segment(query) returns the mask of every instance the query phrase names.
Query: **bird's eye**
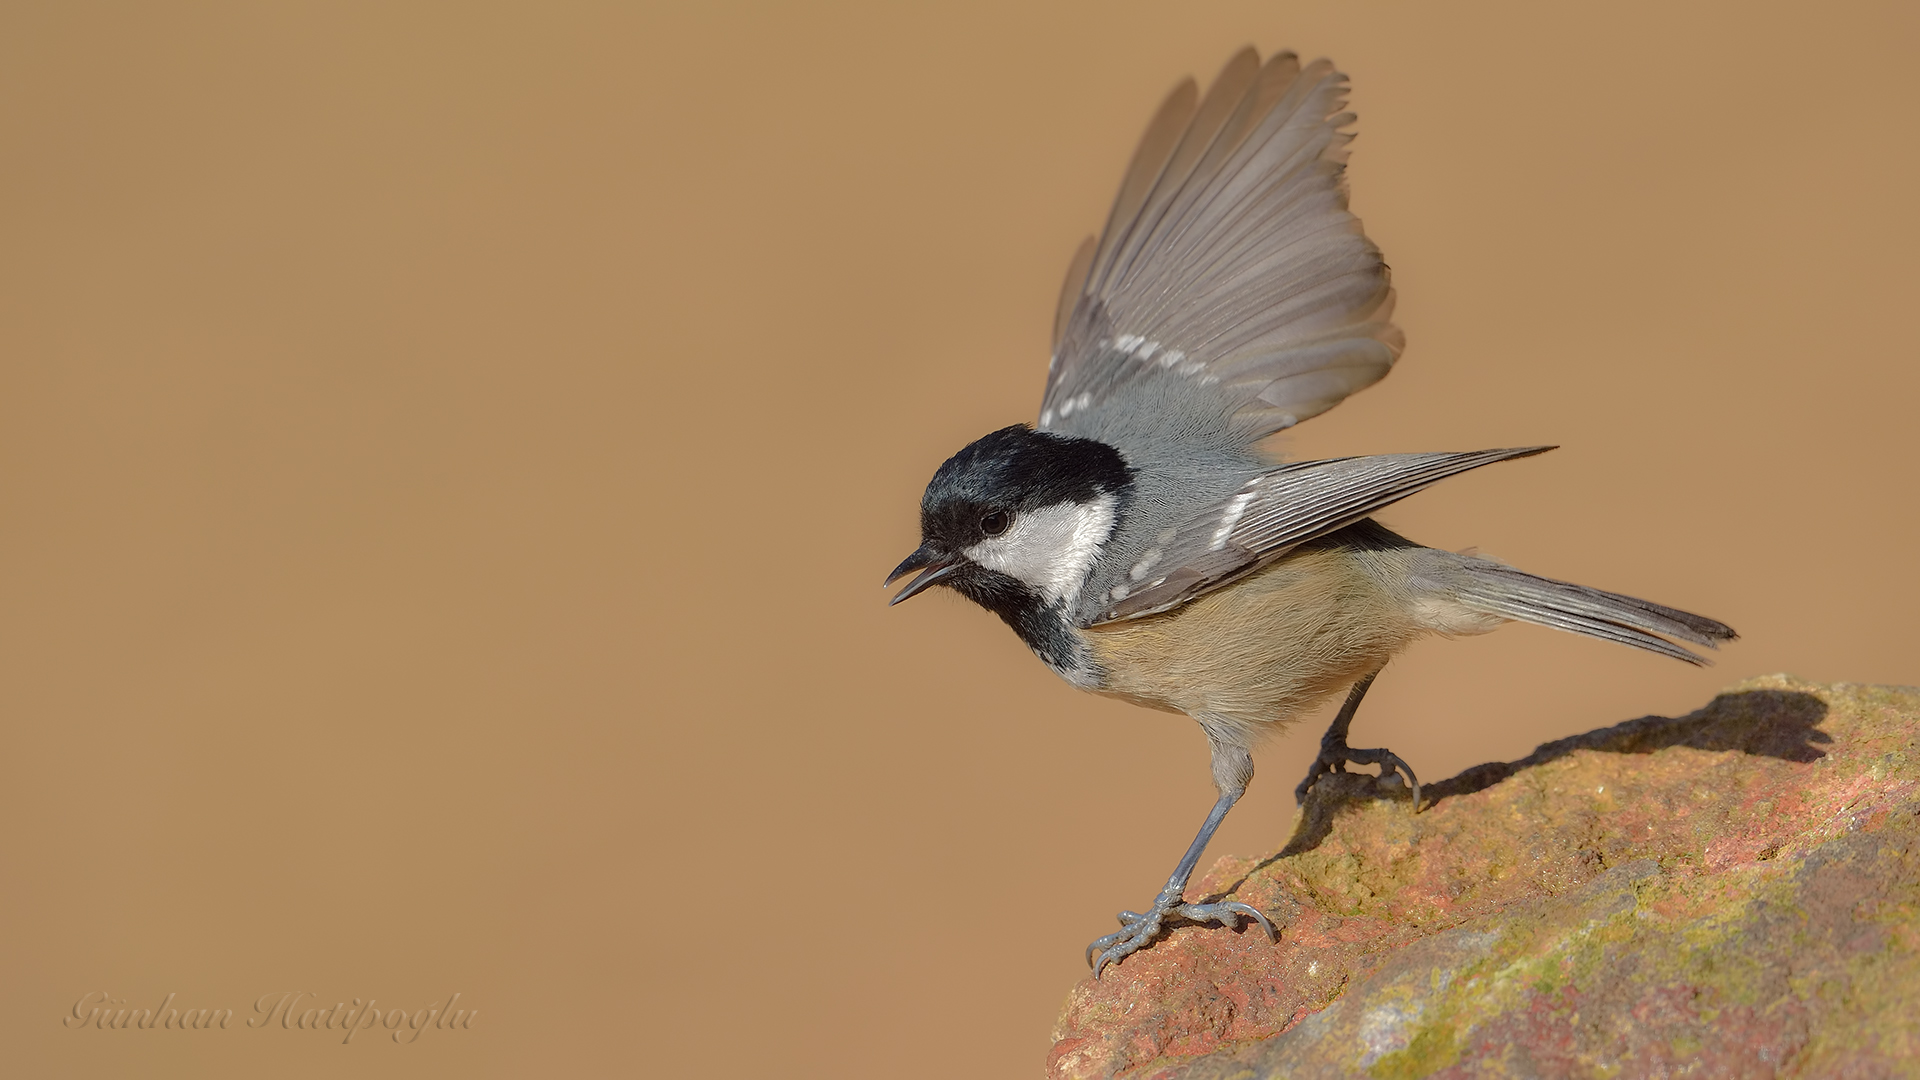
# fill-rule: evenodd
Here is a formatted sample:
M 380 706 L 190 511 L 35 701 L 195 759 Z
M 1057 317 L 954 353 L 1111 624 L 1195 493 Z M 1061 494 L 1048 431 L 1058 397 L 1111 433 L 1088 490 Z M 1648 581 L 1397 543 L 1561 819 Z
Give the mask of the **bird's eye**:
M 998 536 L 1005 532 L 1011 522 L 1008 512 L 997 510 L 988 513 L 981 518 L 980 527 L 983 533 L 988 536 Z

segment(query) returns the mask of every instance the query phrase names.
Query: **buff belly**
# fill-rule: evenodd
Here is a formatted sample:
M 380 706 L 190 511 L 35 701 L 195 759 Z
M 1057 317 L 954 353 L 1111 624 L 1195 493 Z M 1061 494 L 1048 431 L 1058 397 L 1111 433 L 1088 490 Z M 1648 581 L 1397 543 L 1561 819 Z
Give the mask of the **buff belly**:
M 1151 707 L 1189 714 L 1220 735 L 1232 732 L 1249 741 L 1274 725 L 1289 722 L 1379 667 L 1423 631 L 1404 599 L 1384 586 L 1380 554 L 1319 548 L 1294 552 L 1249 577 L 1164 614 L 1084 631 L 1086 642 L 1106 675 L 1098 691 Z

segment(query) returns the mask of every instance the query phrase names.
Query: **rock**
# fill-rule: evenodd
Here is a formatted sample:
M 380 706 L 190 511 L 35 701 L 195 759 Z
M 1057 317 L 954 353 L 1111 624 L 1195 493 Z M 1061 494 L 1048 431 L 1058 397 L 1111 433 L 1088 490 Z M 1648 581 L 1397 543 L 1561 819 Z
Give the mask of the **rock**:
M 1117 1075 L 1185 1080 L 1282 1077 L 1583 1077 L 1700 1076 L 1920 1077 L 1920 689 L 1812 684 L 1777 675 L 1738 684 L 1689 717 L 1640 719 L 1545 745 L 1517 763 L 1482 765 L 1426 789 L 1427 809 L 1411 816 L 1404 789 L 1388 797 L 1373 777 L 1346 773 L 1321 781 L 1286 847 L 1262 859 L 1222 857 L 1188 896 L 1233 897 L 1265 910 L 1283 930 L 1278 946 L 1259 933 L 1187 927 L 1072 991 L 1056 1026 L 1048 1073 L 1058 1080 Z

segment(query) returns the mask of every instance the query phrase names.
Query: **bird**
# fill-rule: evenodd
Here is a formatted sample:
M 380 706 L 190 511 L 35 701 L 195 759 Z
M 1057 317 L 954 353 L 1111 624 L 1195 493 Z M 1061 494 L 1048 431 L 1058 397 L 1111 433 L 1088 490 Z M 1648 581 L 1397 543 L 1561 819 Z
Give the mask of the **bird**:
M 1382 509 L 1455 474 L 1552 450 L 1550 446 L 1282 461 L 1268 439 L 1385 378 L 1404 349 L 1388 265 L 1349 209 L 1344 174 L 1355 116 L 1346 110 L 1347 78 L 1330 62 L 1279 52 L 1263 62 L 1251 46 L 1234 53 L 1204 94 L 1184 79 L 1153 115 L 1125 173 L 1104 229 L 1073 256 L 1055 311 L 1050 363 L 1037 419 L 985 434 L 938 466 L 920 501 L 921 544 L 886 577 L 886 585 L 915 574 L 890 605 L 941 585 L 999 616 L 1044 663 L 1075 687 L 1195 719 L 1207 738 L 1217 801 L 1148 910 L 1119 912 L 1120 929 L 1087 946 L 1093 978 L 1182 925 L 1275 929 L 1265 914 L 1242 901 L 1187 902 L 1183 893 L 1209 840 L 1252 780 L 1254 745 L 1347 690 L 1296 799 L 1304 803 L 1317 779 L 1351 765 L 1378 766 L 1383 781 L 1405 775 L 1417 814 L 1421 788 L 1412 767 L 1390 750 L 1349 747 L 1349 729 L 1364 695 L 1387 662 L 1418 637 L 1481 635 L 1513 620 L 1548 626 L 1704 665 L 1705 659 L 1675 641 L 1710 647 L 1738 636 L 1723 622 L 1636 598 L 1530 574 L 1487 556 L 1426 548 L 1372 519 Z

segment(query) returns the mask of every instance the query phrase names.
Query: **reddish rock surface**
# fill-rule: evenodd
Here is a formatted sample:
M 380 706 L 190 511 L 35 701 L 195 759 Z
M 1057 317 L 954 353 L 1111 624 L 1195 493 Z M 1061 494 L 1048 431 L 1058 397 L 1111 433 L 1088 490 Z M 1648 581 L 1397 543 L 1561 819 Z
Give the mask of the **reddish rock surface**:
M 1543 746 L 1519 762 L 1481 766 L 1427 789 L 1427 809 L 1410 816 L 1404 792 L 1386 799 L 1372 777 L 1347 774 L 1321 781 L 1284 849 L 1260 859 L 1224 857 L 1189 890 L 1189 898 L 1232 896 L 1266 910 L 1283 931 L 1277 946 L 1261 934 L 1186 927 L 1071 993 L 1056 1027 L 1048 1074 L 1057 1080 L 1118 1075 L 1188 1080 L 1281 1077 L 1920 1076 L 1920 689 L 1802 683 L 1775 675 L 1735 686 L 1689 717 L 1640 719 Z

